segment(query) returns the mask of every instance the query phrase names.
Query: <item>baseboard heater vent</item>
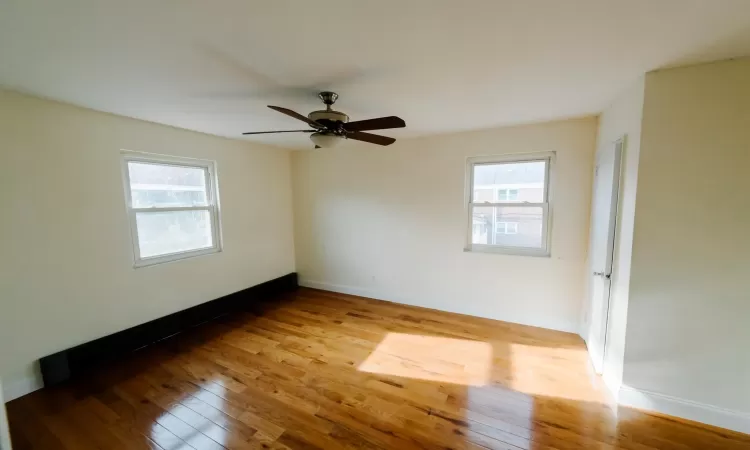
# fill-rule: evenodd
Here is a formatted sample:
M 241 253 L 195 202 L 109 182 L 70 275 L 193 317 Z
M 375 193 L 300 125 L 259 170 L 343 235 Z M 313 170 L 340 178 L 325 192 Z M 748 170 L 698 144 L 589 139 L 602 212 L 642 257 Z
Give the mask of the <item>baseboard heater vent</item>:
M 281 277 L 205 303 L 169 315 L 86 343 L 45 357 L 40 359 L 40 367 L 45 387 L 55 385 L 87 372 L 92 368 L 126 354 L 231 312 L 250 309 L 254 303 L 296 289 L 298 285 L 296 272 Z

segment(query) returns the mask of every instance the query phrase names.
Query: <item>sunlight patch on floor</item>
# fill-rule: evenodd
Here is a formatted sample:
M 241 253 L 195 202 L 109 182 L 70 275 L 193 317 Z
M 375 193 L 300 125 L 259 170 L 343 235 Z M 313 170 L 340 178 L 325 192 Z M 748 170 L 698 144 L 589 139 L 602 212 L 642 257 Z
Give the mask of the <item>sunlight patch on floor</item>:
M 396 333 L 388 333 L 369 357 L 357 367 L 360 371 L 416 379 L 474 386 L 484 386 L 490 382 L 493 353 L 491 345 L 485 342 L 431 336 Z
M 510 387 L 516 391 L 536 396 L 552 397 L 572 400 L 602 403 L 606 403 L 605 388 L 603 382 L 599 377 L 587 370 L 589 365 L 588 358 L 585 348 L 561 348 L 510 343 L 509 352 L 512 363 L 510 382 Z

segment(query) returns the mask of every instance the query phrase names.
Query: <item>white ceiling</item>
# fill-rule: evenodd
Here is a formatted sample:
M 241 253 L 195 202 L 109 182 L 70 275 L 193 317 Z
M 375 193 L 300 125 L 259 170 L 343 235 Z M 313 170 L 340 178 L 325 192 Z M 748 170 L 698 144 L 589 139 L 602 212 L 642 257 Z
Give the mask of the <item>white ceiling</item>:
M 382 132 L 398 138 L 594 114 L 600 112 L 616 94 L 643 73 L 658 68 L 750 54 L 750 0 L 377 0 L 45 0 L 0 0 L 0 85 L 107 112 L 233 138 L 245 131 L 306 128 L 303 124 L 264 107 L 268 104 L 288 107 L 304 114 L 320 108 L 314 93 L 326 87 L 341 94 L 337 107 L 355 120 L 395 114 L 406 120 L 408 129 Z M 286 147 L 309 148 L 307 135 L 264 135 L 252 139 Z

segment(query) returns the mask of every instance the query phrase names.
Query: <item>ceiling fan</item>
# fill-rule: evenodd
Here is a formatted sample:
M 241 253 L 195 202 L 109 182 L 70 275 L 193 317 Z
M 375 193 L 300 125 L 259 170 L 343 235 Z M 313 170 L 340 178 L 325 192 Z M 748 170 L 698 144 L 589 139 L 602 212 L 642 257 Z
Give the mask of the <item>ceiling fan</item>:
M 347 114 L 331 109 L 338 97 L 336 93 L 328 91 L 319 92 L 318 96 L 326 106 L 326 109 L 312 112 L 306 117 L 296 112 L 286 108 L 268 105 L 269 108 L 309 124 L 313 129 L 253 132 L 242 133 L 244 135 L 303 132 L 311 133 L 310 138 L 317 148 L 333 147 L 345 139 L 352 139 L 384 146 L 394 143 L 396 139 L 390 137 L 364 132 L 370 130 L 401 128 L 406 126 L 404 120 L 395 116 L 391 116 L 350 122 Z

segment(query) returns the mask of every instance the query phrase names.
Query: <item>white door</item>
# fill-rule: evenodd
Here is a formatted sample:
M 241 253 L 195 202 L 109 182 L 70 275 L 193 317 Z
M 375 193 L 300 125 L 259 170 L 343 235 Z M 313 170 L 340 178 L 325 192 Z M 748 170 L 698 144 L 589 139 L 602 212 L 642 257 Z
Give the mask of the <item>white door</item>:
M 590 285 L 590 324 L 587 342 L 592 362 L 597 373 L 602 373 L 605 354 L 612 268 L 615 236 L 619 188 L 620 162 L 623 142 L 622 138 L 601 150 L 597 157 L 593 190 L 590 254 Z

